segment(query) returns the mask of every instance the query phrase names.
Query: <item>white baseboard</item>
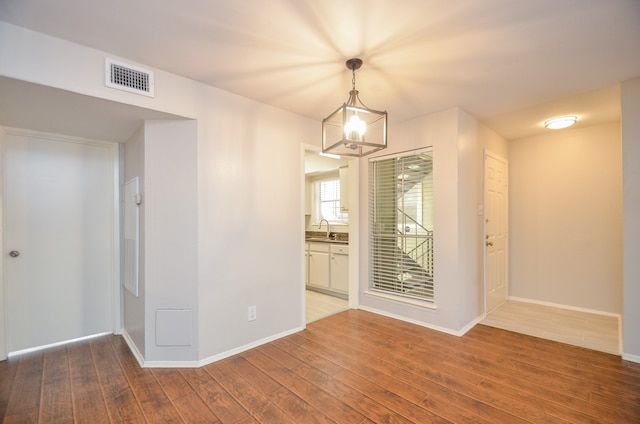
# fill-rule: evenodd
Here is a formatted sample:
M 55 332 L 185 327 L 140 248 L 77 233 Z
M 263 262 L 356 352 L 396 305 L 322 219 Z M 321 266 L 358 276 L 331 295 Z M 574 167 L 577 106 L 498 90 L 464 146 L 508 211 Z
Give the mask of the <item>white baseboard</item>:
M 486 317 L 486 313 L 484 313 L 480 315 L 480 316 L 473 320 L 459 331 L 461 333 L 460 336 L 462 336 L 478 324 Z
M 620 320 L 620 314 L 613 313 L 604 311 L 596 310 L 568 305 L 554 303 L 550 302 L 542 301 L 526 298 L 522 298 L 513 296 L 509 296 L 508 299 L 509 300 L 526 303 L 536 304 L 546 306 L 559 308 L 561 309 L 577 311 L 605 316 L 614 317 Z
M 305 327 L 297 327 L 297 328 L 264 338 L 248 344 L 232 349 L 228 351 L 205 358 L 198 361 L 199 366 L 204 366 L 209 364 L 243 352 L 259 346 L 276 340 L 287 336 L 296 333 L 305 329 Z
M 122 332 L 122 336 L 127 344 L 132 353 L 141 367 L 144 367 L 144 359 L 137 347 L 130 336 L 126 330 L 127 329 L 123 329 Z
M 384 316 L 406 322 L 417 325 L 437 331 L 459 337 L 463 336 L 467 332 L 477 324 L 484 318 L 484 314 L 472 321 L 460 330 L 454 330 L 420 321 L 409 318 L 366 306 L 360 305 L 359 309 L 379 315 Z
M 299 327 L 291 330 L 267 337 L 262 339 L 200 360 L 194 361 L 145 361 L 129 334 L 124 329 L 123 336 L 134 356 L 142 368 L 196 368 L 201 367 L 237 354 L 270 342 L 303 330 L 306 327 Z
M 62 341 L 30 348 L 18 351 L 10 352 L 7 355 L 8 358 L 38 351 L 50 348 L 64 345 L 76 342 L 89 340 L 95 338 L 107 335 L 114 334 L 110 332 L 104 332 L 72 339 Z
M 628 361 L 638 363 L 640 363 L 640 355 L 634 355 L 630 354 L 622 353 L 622 359 Z

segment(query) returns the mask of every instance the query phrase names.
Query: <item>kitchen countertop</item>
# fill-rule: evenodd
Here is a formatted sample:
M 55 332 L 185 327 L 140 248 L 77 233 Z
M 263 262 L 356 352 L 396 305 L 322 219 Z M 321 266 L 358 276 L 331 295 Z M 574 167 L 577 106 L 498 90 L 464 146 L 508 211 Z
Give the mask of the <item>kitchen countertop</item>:
M 323 238 L 314 237 L 310 237 L 305 239 L 305 242 L 311 242 L 326 243 L 339 244 L 348 245 L 349 242 L 346 240 L 338 240 Z
M 327 243 L 348 244 L 348 233 L 339 232 L 331 233 L 333 237 L 327 237 L 326 232 L 316 231 L 305 231 L 305 242 L 320 242 Z

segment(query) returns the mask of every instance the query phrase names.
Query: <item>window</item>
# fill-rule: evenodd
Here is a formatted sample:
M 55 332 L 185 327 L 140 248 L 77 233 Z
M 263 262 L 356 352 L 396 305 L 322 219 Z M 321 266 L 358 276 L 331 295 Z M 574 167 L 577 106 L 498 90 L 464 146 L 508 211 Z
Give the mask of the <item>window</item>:
M 370 225 L 370 242 L 371 290 L 430 301 L 434 301 L 433 236 L 433 205 L 432 150 L 428 149 L 396 156 L 370 159 L 369 165 L 370 201 L 369 207 Z
M 348 224 L 348 213 L 341 208 L 340 199 L 340 180 L 336 177 L 324 177 L 313 182 L 314 202 L 314 207 L 313 216 L 314 222 L 318 222 L 323 218 L 333 224 Z

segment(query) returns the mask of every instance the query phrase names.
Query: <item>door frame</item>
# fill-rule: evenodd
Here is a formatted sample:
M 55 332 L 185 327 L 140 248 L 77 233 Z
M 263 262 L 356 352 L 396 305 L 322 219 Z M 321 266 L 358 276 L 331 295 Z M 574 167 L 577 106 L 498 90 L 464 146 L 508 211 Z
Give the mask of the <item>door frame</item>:
M 5 282 L 5 262 L 7 258 L 5 252 L 4 233 L 4 214 L 5 210 L 4 197 L 6 174 L 5 158 L 6 154 L 6 139 L 8 135 L 29 136 L 61 141 L 102 146 L 109 149 L 111 158 L 113 199 L 112 228 L 112 262 L 113 266 L 112 273 L 112 297 L 111 302 L 112 320 L 112 331 L 116 334 L 122 333 L 122 306 L 120 246 L 121 242 L 120 215 L 120 161 L 119 144 L 115 142 L 100 140 L 8 127 L 0 127 L 0 249 L 2 253 L 0 261 L 0 360 L 5 360 L 8 356 L 7 323 L 6 317 L 7 311 L 7 288 Z
M 509 206 L 508 163 L 508 159 L 501 156 L 485 148 L 483 154 L 483 171 L 482 194 L 483 203 L 482 204 L 482 236 L 481 240 L 482 244 L 483 260 L 483 274 L 484 296 L 484 313 L 488 314 L 487 305 L 487 292 L 488 288 L 487 283 L 487 247 L 485 242 L 487 235 L 487 223 L 486 219 L 487 203 L 486 194 L 487 184 L 486 167 L 487 157 L 490 156 L 494 159 L 505 163 L 505 177 L 507 181 L 505 195 L 505 215 L 507 222 L 507 236 L 505 242 L 505 302 L 508 298 L 509 288 L 509 235 L 508 227 L 509 219 Z
M 360 212 L 359 205 L 359 196 L 360 160 L 357 158 L 348 158 L 348 204 L 349 210 L 348 227 L 349 243 L 348 251 L 349 255 L 348 300 L 348 305 L 350 309 L 357 309 L 359 305 L 359 277 L 360 279 L 359 258 L 360 253 L 359 244 L 359 237 L 360 233 L 358 224 Z M 301 254 L 303 262 L 303 274 L 305 271 L 305 248 L 304 235 L 306 230 L 305 221 L 305 205 L 307 192 L 305 176 L 305 158 L 307 150 L 319 153 L 323 150 L 317 145 L 301 143 L 301 169 L 302 191 L 301 195 L 302 201 L 301 208 L 302 224 L 301 222 L 302 232 L 303 248 Z M 302 284 L 301 296 L 303 308 L 302 309 L 302 321 L 306 328 L 306 313 L 305 286 Z M 304 274 L 302 281 L 305 281 Z

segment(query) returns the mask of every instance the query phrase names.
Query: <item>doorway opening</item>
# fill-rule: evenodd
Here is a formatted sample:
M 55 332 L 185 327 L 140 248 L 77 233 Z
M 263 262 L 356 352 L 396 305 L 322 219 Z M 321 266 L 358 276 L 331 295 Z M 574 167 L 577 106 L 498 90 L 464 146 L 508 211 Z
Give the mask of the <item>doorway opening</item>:
M 314 149 L 306 149 L 304 159 L 304 171 L 305 203 L 304 208 L 305 220 L 304 229 L 305 235 L 304 252 L 305 322 L 309 323 L 349 308 L 350 269 L 350 202 L 349 197 L 350 161 L 345 158 L 323 155 Z

